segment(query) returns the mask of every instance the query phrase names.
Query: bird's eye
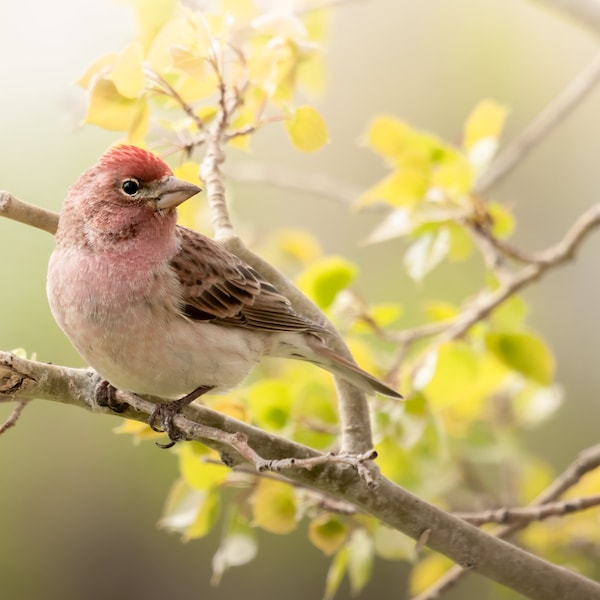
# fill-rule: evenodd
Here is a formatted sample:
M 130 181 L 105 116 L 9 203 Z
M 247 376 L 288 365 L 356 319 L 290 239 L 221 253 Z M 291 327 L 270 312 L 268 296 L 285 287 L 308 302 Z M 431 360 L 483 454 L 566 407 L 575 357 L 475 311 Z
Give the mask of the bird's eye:
M 140 187 L 138 182 L 134 179 L 128 179 L 122 182 L 122 189 L 126 194 L 131 196 L 136 194 Z

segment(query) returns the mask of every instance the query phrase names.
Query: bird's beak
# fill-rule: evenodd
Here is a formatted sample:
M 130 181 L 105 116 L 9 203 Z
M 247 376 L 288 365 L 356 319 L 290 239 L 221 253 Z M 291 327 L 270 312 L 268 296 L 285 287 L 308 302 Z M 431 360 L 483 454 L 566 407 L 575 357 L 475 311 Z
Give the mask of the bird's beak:
M 156 206 L 158 210 L 174 208 L 178 206 L 186 200 L 200 192 L 201 188 L 191 183 L 178 179 L 173 176 L 172 175 L 158 183 L 155 191 L 157 197 Z

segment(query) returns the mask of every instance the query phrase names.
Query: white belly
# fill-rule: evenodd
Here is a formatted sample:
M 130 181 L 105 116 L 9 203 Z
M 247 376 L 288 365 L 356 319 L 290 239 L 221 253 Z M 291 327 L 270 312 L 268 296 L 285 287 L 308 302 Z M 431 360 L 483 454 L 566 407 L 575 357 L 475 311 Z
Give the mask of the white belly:
M 149 288 L 148 279 L 120 278 L 112 271 L 104 281 L 95 264 L 87 258 L 84 265 L 80 257 L 60 256 L 60 270 L 54 253 L 49 264 L 48 296 L 55 319 L 84 359 L 104 378 L 117 388 L 137 393 L 172 398 L 183 396 L 200 386 L 213 386 L 221 390 L 235 386 L 245 378 L 265 352 L 264 334 L 190 320 L 177 313 L 177 288 L 172 273 L 167 270 L 153 274 Z

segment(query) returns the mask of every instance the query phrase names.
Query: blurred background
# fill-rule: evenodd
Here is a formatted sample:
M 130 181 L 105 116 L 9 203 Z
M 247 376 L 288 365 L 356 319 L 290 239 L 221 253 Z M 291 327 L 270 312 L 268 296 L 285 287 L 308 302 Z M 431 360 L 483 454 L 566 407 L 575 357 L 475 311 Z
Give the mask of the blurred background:
M 134 447 L 130 438 L 111 433 L 121 421 L 39 401 L 27 407 L 17 427 L 0 437 L 0 595 L 10 600 L 131 598 L 224 599 L 238 595 L 293 599 L 321 598 L 329 561 L 307 542 L 303 531 L 282 538 L 261 533 L 261 551 L 255 561 L 226 575 L 218 588 L 210 587 L 211 562 L 219 531 L 206 540 L 185 543 L 157 527 L 166 494 L 177 473 L 175 456 L 149 443 Z M 279 125 L 264 129 L 253 139 L 254 154 L 231 153 L 231 164 L 272 164 L 325 175 L 364 189 L 384 175 L 383 163 L 358 143 L 371 117 L 387 112 L 451 141 L 459 141 L 464 120 L 478 100 L 489 97 L 510 107 L 506 144 L 592 59 L 598 43 L 588 32 L 528 0 L 375 0 L 348 2 L 332 11 L 329 47 L 325 48 L 329 79 L 322 96 L 310 100 L 322 111 L 330 128 L 331 143 L 315 155 L 302 155 L 291 148 Z M 120 50 L 135 34 L 132 7 L 107 0 L 56 0 L 50 3 L 22 0 L 2 3 L 0 10 L 0 186 L 26 201 L 58 211 L 66 189 L 119 135 L 81 126 L 86 97 L 73 83 L 93 60 L 107 52 Z M 552 272 L 525 295 L 531 305 L 530 324 L 547 338 L 556 355 L 566 401 L 558 416 L 539 430 L 524 432 L 527 445 L 561 469 L 582 449 L 598 441 L 600 376 L 597 361 L 600 289 L 596 275 L 600 237 L 588 239 L 573 264 Z M 493 197 L 514 207 L 518 228 L 514 241 L 527 250 L 541 249 L 557 240 L 581 212 L 598 200 L 600 184 L 600 91 L 592 94 L 493 193 Z M 264 186 L 236 184 L 231 189 L 235 220 L 258 234 L 273 227 L 304 226 L 319 238 L 326 252 L 346 255 L 361 266 L 360 287 L 371 300 L 402 300 L 407 308 L 406 327 L 423 317 L 414 307 L 424 294 L 402 274 L 401 244 L 359 245 L 377 221 L 373 215 L 353 215 L 341 203 Z M 49 234 L 0 218 L 0 349 L 24 348 L 44 361 L 82 367 L 82 362 L 52 320 L 45 298 L 45 269 L 53 242 Z M 406 565 L 378 561 L 373 579 L 361 597 L 384 600 L 406 598 Z M 443 269 L 427 280 L 427 295 L 451 301 L 461 299 L 475 274 L 458 266 Z M 469 582 L 446 596 L 450 599 L 482 597 L 480 583 L 474 575 Z M 0 405 L 0 423 L 10 414 L 11 406 Z M 487 598 L 508 598 L 499 588 Z M 345 585 L 337 598 L 350 595 Z

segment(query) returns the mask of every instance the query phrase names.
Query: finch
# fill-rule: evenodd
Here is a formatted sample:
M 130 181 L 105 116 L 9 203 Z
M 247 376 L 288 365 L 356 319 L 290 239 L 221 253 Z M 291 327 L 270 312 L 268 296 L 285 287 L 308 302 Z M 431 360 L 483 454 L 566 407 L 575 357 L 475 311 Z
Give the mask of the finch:
M 169 418 L 162 421 L 172 440 L 177 436 L 171 429 L 173 414 L 205 392 L 230 389 L 240 383 L 264 355 L 308 361 L 343 378 L 364 391 L 401 399 L 400 394 L 327 346 L 327 330 L 294 311 L 289 301 L 247 264 L 208 237 L 176 224 L 178 205 L 201 191 L 197 186 L 174 177 L 168 165 L 156 155 L 134 146 L 124 145 L 111 148 L 71 186 L 64 201 L 47 276 L 47 296 L 55 320 L 84 359 L 113 387 L 140 395 L 151 395 L 173 400 Z

